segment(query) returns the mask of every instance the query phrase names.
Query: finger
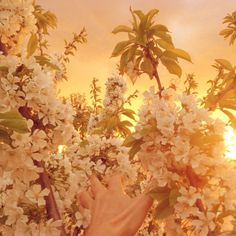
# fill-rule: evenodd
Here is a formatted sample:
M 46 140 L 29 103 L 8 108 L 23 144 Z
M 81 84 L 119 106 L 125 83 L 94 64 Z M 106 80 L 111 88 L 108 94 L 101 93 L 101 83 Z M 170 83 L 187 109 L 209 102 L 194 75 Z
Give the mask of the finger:
M 123 192 L 122 181 L 122 175 L 120 174 L 115 174 L 115 175 L 110 178 L 109 177 L 108 184 L 108 189 L 113 190 L 111 191 Z
M 96 196 L 97 196 L 105 191 L 106 189 L 98 179 L 97 177 L 93 175 L 93 177 L 92 175 L 90 179 L 91 185 L 91 190 L 94 197 L 96 198 Z
M 78 196 L 78 200 L 79 202 L 82 206 L 83 207 L 87 209 L 92 209 L 93 200 L 89 194 L 87 193 L 89 192 L 81 192 Z

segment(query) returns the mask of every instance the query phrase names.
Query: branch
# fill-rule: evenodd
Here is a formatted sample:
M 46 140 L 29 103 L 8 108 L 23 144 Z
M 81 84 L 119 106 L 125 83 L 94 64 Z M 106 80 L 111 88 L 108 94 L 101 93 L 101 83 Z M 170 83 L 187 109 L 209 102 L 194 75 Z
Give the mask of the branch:
M 46 171 L 44 165 L 42 161 L 34 161 L 34 164 L 38 167 L 43 168 L 43 172 L 39 174 L 39 180 L 38 180 L 42 188 L 46 188 L 50 191 L 49 195 L 45 197 L 46 203 L 46 208 L 48 220 L 49 219 L 53 218 L 55 220 L 61 220 L 61 218 L 56 202 L 51 185 L 50 180 Z M 65 231 L 64 226 L 61 226 L 61 236 L 67 236 L 66 232 Z

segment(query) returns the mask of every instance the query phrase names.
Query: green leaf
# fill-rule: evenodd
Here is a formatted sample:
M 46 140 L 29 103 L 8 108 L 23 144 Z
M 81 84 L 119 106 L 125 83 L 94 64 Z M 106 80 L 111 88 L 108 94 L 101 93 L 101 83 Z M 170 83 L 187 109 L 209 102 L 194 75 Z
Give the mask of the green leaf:
M 220 214 L 219 214 L 217 218 L 220 219 L 222 219 L 228 216 L 231 216 L 236 217 L 236 211 L 234 210 L 227 210 L 225 211 Z
M 0 113 L 0 119 L 23 119 L 23 118 L 19 112 L 15 111 L 8 111 L 10 112 Z
M 166 32 L 169 32 L 168 28 L 164 25 L 160 24 L 157 24 L 153 26 L 149 29 L 151 30 L 160 31 Z
M 178 60 L 177 56 L 175 56 L 177 55 L 172 52 L 168 50 L 165 50 L 161 55 L 161 56 L 172 59 L 176 61 Z
M 148 20 L 150 23 L 151 21 L 155 15 L 156 15 L 160 12 L 159 11 L 158 9 L 154 9 L 150 10 L 147 14 Z
M 225 30 L 220 31 L 219 35 L 223 35 L 223 36 L 227 37 L 233 33 L 234 31 L 234 29 L 223 29 Z
M 21 119 L 10 119 L 8 120 L 4 120 L 0 121 L 0 125 L 1 125 L 17 132 L 21 133 L 25 133 L 29 131 L 27 127 L 27 125 L 25 121 Z
M 169 204 L 170 206 L 174 206 L 177 201 L 177 199 L 180 195 L 179 190 L 177 189 L 173 189 L 170 191 L 169 198 Z
M 173 48 L 173 45 L 166 41 L 162 39 L 157 39 L 156 41 L 158 45 L 162 48 L 166 49 L 167 50 Z
M 150 191 L 149 193 L 151 197 L 155 200 L 159 201 L 159 202 L 164 200 L 169 199 L 170 189 L 167 187 L 156 187 L 156 188 Z
M 8 73 L 9 68 L 6 66 L 0 66 L 0 71 L 6 73 Z
M 138 25 L 136 17 L 134 13 L 134 12 L 130 6 L 130 9 L 129 9 L 131 13 L 133 20 L 132 24 L 135 31 L 137 31 Z
M 135 115 L 134 117 L 135 113 L 133 110 L 129 109 L 125 109 L 122 111 L 122 115 L 124 115 L 128 117 L 133 120 L 135 120 Z
M 131 41 L 129 40 L 127 41 L 123 41 L 118 43 L 115 47 L 112 53 L 112 57 L 114 57 L 118 56 L 123 53 L 127 46 L 131 44 Z
M 118 132 L 120 132 L 123 138 L 124 137 L 125 137 L 131 134 L 131 132 L 127 127 L 121 126 L 122 127 L 118 126 Z
M 152 64 L 150 60 L 145 58 L 143 62 L 142 62 L 140 67 L 143 72 L 146 73 L 151 77 L 153 76 L 153 69 L 154 69 Z
M 108 132 L 110 132 L 115 128 L 116 128 L 119 122 L 119 118 L 116 116 L 112 116 L 112 117 L 106 120 L 106 123 L 105 128 L 106 128 Z
M 180 66 L 173 60 L 168 58 L 162 57 L 161 56 L 161 61 L 164 66 L 166 67 L 169 72 L 169 73 L 177 75 L 179 77 L 181 77 L 182 73 L 182 70 Z
M 129 152 L 130 157 L 132 160 L 134 156 L 140 151 L 141 147 L 142 143 L 143 145 L 143 140 L 141 139 L 137 140 L 135 140 L 132 147 Z
M 171 45 L 172 48 L 173 46 L 173 44 L 171 36 L 165 32 L 161 31 L 154 31 L 154 35 L 160 38 L 161 39 L 162 39 L 167 43 Z M 166 45 L 165 47 L 167 47 Z
M 133 13 L 135 14 L 139 17 L 140 21 L 144 18 L 142 17 L 145 17 L 144 13 L 140 10 L 134 10 Z
M 190 55 L 185 51 L 181 49 L 175 48 L 170 48 L 167 50 L 173 53 L 178 57 L 188 61 L 191 62 L 192 62 L 191 59 Z
M 123 146 L 130 147 L 134 144 L 136 140 L 133 136 L 132 133 L 130 136 L 126 137 L 126 138 L 123 143 Z
M 223 99 L 225 100 L 223 100 L 219 102 L 219 106 L 223 109 L 224 108 L 229 109 L 236 110 L 236 106 L 235 101 L 229 100 Z
M 200 131 L 196 131 L 195 133 L 190 136 L 190 141 L 191 145 L 195 146 L 195 145 L 201 148 L 207 147 L 209 144 L 214 145 L 219 142 L 221 142 L 223 141 L 223 137 L 221 135 L 211 134 L 213 135 L 208 135 L 202 134 Z
M 160 201 L 162 201 L 169 198 L 169 192 L 165 193 L 159 192 L 151 192 L 149 193 L 151 197 L 155 200 Z
M 124 120 L 126 121 L 121 121 L 120 124 L 121 126 L 125 126 L 132 127 L 133 125 L 130 121 Z
M 128 61 L 133 61 L 134 58 L 138 51 L 137 52 L 137 47 L 139 46 L 136 45 L 134 45 L 130 47 L 128 51 Z
M 228 60 L 222 59 L 216 59 L 215 61 L 219 64 L 225 69 L 231 71 L 233 70 L 233 66 L 232 65 Z
M 29 58 L 32 54 L 33 55 L 37 48 L 38 44 L 38 39 L 36 35 L 37 34 L 32 34 L 29 40 L 27 47 L 27 55 Z
M 230 112 L 226 110 L 222 110 L 224 109 L 221 110 L 227 115 L 230 120 L 232 128 L 233 127 L 236 131 L 236 117 Z
M 112 32 L 114 34 L 116 34 L 120 32 L 132 32 L 132 29 L 129 27 L 124 25 L 120 25 L 116 27 Z
M 158 47 L 154 47 L 152 51 L 153 51 L 153 52 L 157 57 L 161 57 L 163 53 L 161 49 Z
M 35 58 L 37 62 L 38 63 L 42 66 L 46 66 L 45 65 L 50 68 L 54 70 L 60 70 L 60 68 L 56 65 L 50 62 L 50 59 L 44 56 L 35 56 Z
M 169 200 L 168 198 L 164 200 L 159 203 L 155 210 L 156 211 L 156 215 L 155 213 L 157 219 L 160 220 L 164 219 L 171 215 L 174 211 L 173 206 L 172 208 L 169 204 Z
M 123 52 L 120 58 L 120 61 L 119 70 L 121 74 L 124 74 L 125 70 L 126 67 L 128 62 L 128 58 L 129 50 L 125 50 L 127 51 Z
M 26 120 L 22 117 L 20 113 L 16 111 L 9 111 L 11 112 L 1 113 L 0 114 L 0 126 L 2 126 L 11 130 L 13 130 L 17 132 L 24 133 L 29 131 L 27 127 Z

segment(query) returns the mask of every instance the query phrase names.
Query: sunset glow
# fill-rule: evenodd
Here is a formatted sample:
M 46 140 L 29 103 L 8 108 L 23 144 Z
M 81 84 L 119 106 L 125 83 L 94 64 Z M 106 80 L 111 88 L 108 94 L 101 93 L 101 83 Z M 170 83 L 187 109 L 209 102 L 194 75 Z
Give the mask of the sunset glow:
M 228 126 L 226 129 L 224 136 L 225 143 L 227 147 L 225 155 L 227 156 L 225 157 L 231 159 L 236 160 L 236 134 L 232 127 Z

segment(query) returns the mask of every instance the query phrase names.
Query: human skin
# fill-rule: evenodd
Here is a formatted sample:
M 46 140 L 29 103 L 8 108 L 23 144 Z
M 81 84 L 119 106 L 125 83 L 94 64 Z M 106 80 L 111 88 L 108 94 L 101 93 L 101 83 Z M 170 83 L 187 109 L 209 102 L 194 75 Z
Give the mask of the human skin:
M 78 199 L 80 204 L 85 208 L 89 209 L 91 213 L 91 222 L 89 226 L 85 232 L 85 236 L 103 236 L 107 235 L 112 236 L 133 236 L 138 230 L 141 226 L 144 220 L 152 205 L 153 201 L 151 197 L 145 194 L 141 194 L 139 197 L 131 198 L 125 194 L 122 187 L 121 175 L 117 174 L 109 179 L 107 188 L 93 175 L 90 180 L 91 184 L 91 191 L 83 192 L 78 195 Z

